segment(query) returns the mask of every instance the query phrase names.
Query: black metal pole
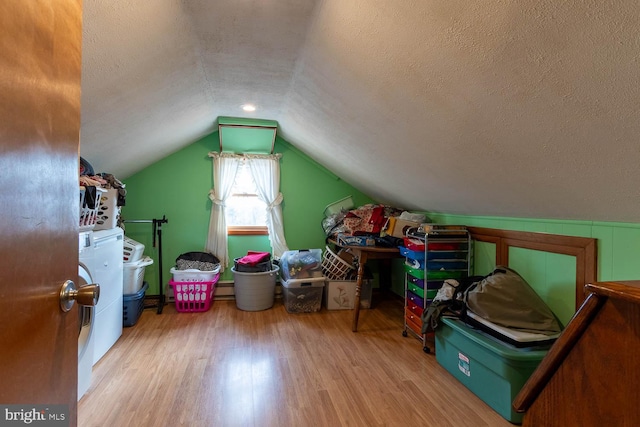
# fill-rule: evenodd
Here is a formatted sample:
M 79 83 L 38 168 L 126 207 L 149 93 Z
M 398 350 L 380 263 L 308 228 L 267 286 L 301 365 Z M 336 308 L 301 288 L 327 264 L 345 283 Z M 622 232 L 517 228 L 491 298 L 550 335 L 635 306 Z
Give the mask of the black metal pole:
M 152 246 L 156 249 L 156 237 L 157 235 L 158 249 L 158 264 L 159 272 L 158 276 L 159 286 L 158 302 L 156 306 L 157 308 L 157 314 L 161 314 L 166 301 L 163 289 L 163 274 L 162 251 L 161 229 L 163 223 L 169 223 L 164 214 L 162 219 L 143 220 L 124 220 L 125 223 L 152 223 Z M 150 305 L 149 306 L 145 306 L 145 308 L 151 308 L 155 306 Z
M 168 222 L 163 214 L 162 220 L 154 220 L 157 225 L 158 248 L 159 266 L 159 301 L 157 310 L 157 314 L 161 314 L 165 303 L 165 296 L 163 292 L 163 284 L 164 286 L 163 277 L 163 273 L 162 250 L 162 223 Z

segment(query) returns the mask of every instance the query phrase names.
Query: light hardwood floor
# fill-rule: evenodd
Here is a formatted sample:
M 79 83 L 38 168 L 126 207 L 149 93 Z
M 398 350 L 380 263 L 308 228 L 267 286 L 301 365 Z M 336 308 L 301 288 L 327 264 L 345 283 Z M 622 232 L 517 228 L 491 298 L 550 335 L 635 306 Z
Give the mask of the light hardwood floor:
M 257 312 L 238 311 L 233 301 L 216 300 L 206 313 L 177 313 L 170 303 L 159 316 L 154 310 L 146 309 L 136 325 L 125 329 L 121 338 L 94 368 L 91 388 L 79 403 L 79 426 L 143 427 L 174 426 L 410 426 L 495 427 L 512 425 L 474 395 L 436 363 L 435 357 L 424 353 L 420 342 L 415 337 L 402 337 L 402 303 L 399 298 L 373 294 L 374 309 L 360 311 L 359 332 L 351 332 L 351 310 L 321 311 L 317 313 L 289 314 L 277 298 L 273 309 Z

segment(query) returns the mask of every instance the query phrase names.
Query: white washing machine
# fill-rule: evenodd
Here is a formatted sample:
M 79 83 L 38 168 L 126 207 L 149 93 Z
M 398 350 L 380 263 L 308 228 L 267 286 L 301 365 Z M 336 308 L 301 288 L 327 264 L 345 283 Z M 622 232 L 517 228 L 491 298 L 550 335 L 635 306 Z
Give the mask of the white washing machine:
M 93 362 L 95 308 L 78 305 L 79 323 L 78 352 L 78 401 L 83 396 L 90 387 Z M 93 263 L 94 256 L 93 251 L 93 239 L 91 230 L 79 233 L 79 257 L 78 280 L 75 286 L 79 287 L 89 284 L 94 283 L 90 270 Z
M 93 364 L 97 363 L 115 343 L 122 334 L 123 326 L 123 245 L 124 232 L 121 228 L 117 227 L 112 229 L 93 231 L 94 262 L 91 271 L 94 281 L 100 285 L 100 297 L 95 309 Z

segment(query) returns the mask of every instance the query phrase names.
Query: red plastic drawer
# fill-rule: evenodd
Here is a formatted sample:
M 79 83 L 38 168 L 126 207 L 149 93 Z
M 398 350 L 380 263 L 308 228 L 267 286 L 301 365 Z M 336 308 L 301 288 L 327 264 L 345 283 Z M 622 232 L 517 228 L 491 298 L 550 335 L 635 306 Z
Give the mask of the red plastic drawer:
M 423 308 L 412 302 L 408 301 L 407 302 L 407 309 L 415 315 L 421 318 L 423 312 Z
M 408 237 L 404 237 L 404 245 L 408 250 L 415 251 L 423 252 L 425 249 L 425 245 L 424 241 L 421 241 L 421 240 Z
M 468 244 L 465 240 L 465 242 L 428 242 L 428 251 L 436 250 L 445 251 L 468 250 Z

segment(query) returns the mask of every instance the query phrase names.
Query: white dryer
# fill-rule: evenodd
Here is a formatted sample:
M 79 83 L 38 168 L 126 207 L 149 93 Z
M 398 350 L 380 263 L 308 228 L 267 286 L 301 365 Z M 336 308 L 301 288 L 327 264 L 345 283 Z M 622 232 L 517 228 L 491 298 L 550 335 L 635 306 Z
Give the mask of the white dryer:
M 78 350 L 78 401 L 83 396 L 90 387 L 93 361 L 95 308 L 90 306 L 82 306 L 78 305 L 79 325 Z M 93 263 L 93 239 L 91 230 L 79 233 L 79 257 L 78 280 L 76 284 L 78 288 L 87 284 L 94 283 L 90 270 Z
M 117 227 L 112 229 L 93 231 L 94 255 L 94 265 L 91 271 L 94 281 L 100 285 L 100 297 L 95 309 L 95 324 L 94 328 L 95 342 L 93 353 L 93 364 L 97 363 L 115 343 L 122 334 L 123 326 L 123 245 L 124 233 L 121 228 Z

